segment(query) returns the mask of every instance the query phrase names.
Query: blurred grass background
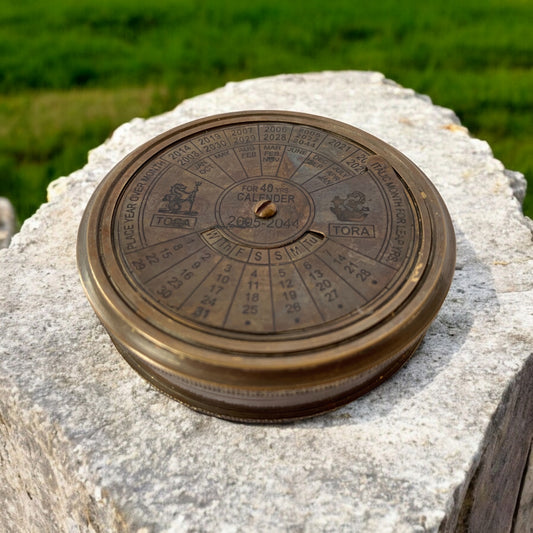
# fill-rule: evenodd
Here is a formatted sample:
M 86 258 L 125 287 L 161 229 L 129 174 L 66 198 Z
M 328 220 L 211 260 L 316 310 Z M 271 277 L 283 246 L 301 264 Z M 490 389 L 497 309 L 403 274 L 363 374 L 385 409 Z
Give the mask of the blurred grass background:
M 214 89 L 230 81 L 281 73 L 347 69 L 380 71 L 401 84 L 431 96 L 435 104 L 453 108 L 472 135 L 487 140 L 507 168 L 524 172 L 530 185 L 523 210 L 533 218 L 533 39 L 532 34 L 533 4 L 532 0 L 402 0 L 359 1 L 355 0 L 224 0 L 151 0 L 147 2 L 132 0 L 2 0 L 0 7 L 0 195 L 9 197 L 23 222 L 45 199 L 47 183 L 84 165 L 88 150 L 102 143 L 118 125 L 136 116 L 146 117 L 172 108 L 185 98 Z

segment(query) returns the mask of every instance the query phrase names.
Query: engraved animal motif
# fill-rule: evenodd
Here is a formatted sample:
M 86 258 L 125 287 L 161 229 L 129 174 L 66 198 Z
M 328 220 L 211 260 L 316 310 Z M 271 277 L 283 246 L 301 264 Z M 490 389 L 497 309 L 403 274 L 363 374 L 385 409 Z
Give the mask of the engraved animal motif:
M 359 191 L 355 191 L 348 194 L 344 199 L 336 195 L 332 201 L 333 206 L 329 208 L 336 216 L 339 221 L 344 221 L 357 222 L 363 220 L 368 214 L 369 208 L 364 206 L 366 199 L 365 194 Z
M 186 186 L 182 183 L 176 183 L 172 185 L 169 192 L 163 198 L 163 202 L 167 203 L 157 212 L 187 215 L 198 215 L 197 211 L 192 211 L 197 192 L 202 183 L 197 181 L 191 191 L 188 191 Z M 183 207 L 187 204 L 189 208 L 186 212 Z

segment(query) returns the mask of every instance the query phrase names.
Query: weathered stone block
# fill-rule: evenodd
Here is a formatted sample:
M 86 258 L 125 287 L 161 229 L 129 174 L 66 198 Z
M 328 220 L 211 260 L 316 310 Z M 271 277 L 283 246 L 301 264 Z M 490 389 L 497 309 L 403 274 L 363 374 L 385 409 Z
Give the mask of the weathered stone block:
M 522 175 L 505 170 L 485 142 L 470 137 L 452 111 L 432 105 L 428 99 L 370 72 L 326 72 L 314 74 L 280 76 L 236 83 L 184 102 L 172 112 L 147 120 L 137 119 L 120 127 L 109 141 L 91 152 L 86 167 L 50 185 L 49 200 L 22 228 L 8 249 L 0 251 L 0 464 L 0 523 L 4 530 L 23 531 L 455 531 L 508 531 L 516 512 L 517 524 L 527 524 L 531 496 L 520 489 L 533 431 L 533 256 L 531 221 L 523 216 L 518 199 L 525 187 Z M 358 126 L 399 148 L 429 175 L 448 205 L 457 233 L 458 255 L 455 276 L 448 298 L 414 358 L 393 378 L 364 397 L 328 415 L 290 425 L 268 426 L 235 424 L 195 413 L 162 395 L 145 383 L 119 356 L 85 298 L 78 279 L 75 256 L 76 234 L 81 215 L 94 188 L 115 163 L 140 143 L 178 124 L 210 114 L 243 109 L 285 109 L 328 116 Z
M 16 230 L 16 217 L 14 209 L 12 205 L 7 198 L 0 197 L 0 249 L 7 248 L 9 245 L 12 237 Z

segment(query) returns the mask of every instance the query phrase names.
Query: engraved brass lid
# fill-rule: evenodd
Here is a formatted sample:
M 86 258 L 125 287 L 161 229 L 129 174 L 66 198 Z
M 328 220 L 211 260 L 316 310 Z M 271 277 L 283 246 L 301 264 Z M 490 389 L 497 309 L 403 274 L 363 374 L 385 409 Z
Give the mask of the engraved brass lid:
M 370 390 L 397 370 L 413 353 L 440 307 L 451 283 L 455 258 L 454 230 L 444 203 L 427 177 L 395 148 L 356 128 L 327 118 L 290 112 L 250 111 L 208 117 L 170 130 L 133 151 L 105 177 L 88 204 L 78 234 L 78 264 L 87 296 L 118 349 L 134 369 L 161 390 L 197 410 L 233 420 L 270 421 L 297 419 L 331 410 Z

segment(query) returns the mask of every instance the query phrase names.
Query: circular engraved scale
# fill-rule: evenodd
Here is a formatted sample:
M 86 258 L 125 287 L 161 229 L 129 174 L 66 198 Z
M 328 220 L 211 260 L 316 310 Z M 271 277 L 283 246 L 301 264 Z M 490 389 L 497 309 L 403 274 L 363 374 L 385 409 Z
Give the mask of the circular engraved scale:
M 121 354 L 137 371 L 158 388 L 195 409 L 228 419 L 246 421 L 278 421 L 302 418 L 331 410 L 370 390 L 396 371 L 413 353 L 445 298 L 453 273 L 455 257 L 454 231 L 446 207 L 432 184 L 416 166 L 395 149 L 361 130 L 326 118 L 289 112 L 251 111 L 209 117 L 176 128 L 139 147 L 109 173 L 92 196 L 81 223 L 78 240 L 78 265 L 88 298 Z

